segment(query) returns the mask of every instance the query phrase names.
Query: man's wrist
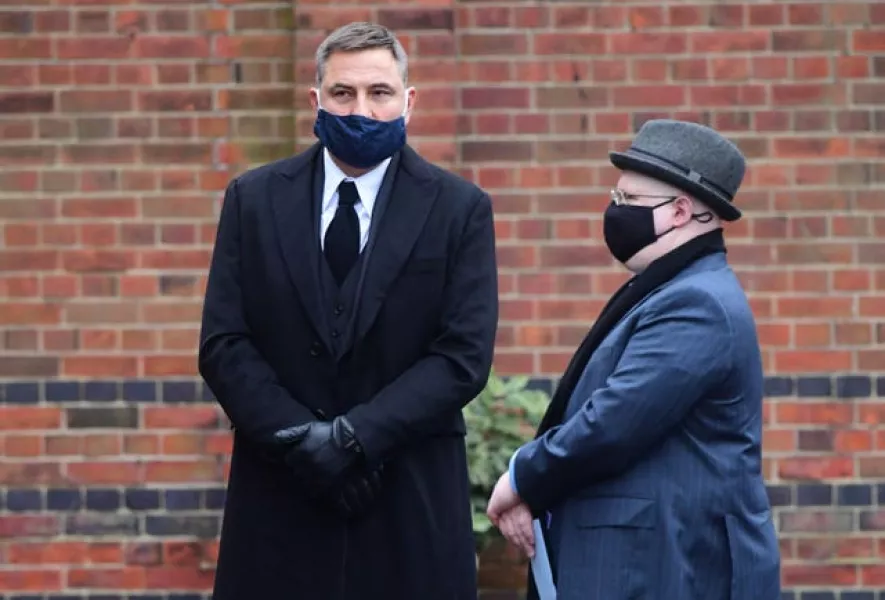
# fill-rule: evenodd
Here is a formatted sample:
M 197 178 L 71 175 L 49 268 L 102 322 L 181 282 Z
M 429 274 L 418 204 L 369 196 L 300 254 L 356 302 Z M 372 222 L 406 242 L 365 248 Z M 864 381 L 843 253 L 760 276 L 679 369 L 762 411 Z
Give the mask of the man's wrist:
M 364 454 L 363 449 L 357 437 L 353 426 L 346 416 L 342 415 L 335 418 L 332 425 L 332 436 L 335 441 L 341 448 L 345 450 L 361 456 Z
M 515 467 L 514 465 L 517 454 L 519 453 L 519 449 L 517 449 L 510 458 L 508 472 L 509 470 L 509 479 L 511 487 L 516 494 L 519 495 L 518 489 L 516 484 Z

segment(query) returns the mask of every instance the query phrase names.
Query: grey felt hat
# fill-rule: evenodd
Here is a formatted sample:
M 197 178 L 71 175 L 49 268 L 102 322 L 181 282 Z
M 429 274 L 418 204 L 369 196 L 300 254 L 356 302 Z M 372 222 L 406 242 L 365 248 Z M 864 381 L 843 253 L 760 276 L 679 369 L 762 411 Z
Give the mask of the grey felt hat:
M 664 182 L 683 190 L 703 202 L 724 221 L 737 221 L 743 213 L 732 203 L 745 175 L 746 165 L 745 158 L 736 145 L 712 129 L 695 123 L 664 119 L 645 121 L 626 152 L 610 152 L 610 160 L 617 169 L 633 171 Z

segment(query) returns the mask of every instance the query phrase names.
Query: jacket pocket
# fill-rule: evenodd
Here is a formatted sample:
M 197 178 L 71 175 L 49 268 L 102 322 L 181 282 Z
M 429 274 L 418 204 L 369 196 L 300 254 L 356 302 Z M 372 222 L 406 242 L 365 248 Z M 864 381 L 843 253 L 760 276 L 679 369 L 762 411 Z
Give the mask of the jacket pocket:
M 781 600 L 780 581 L 780 556 L 777 538 L 770 510 L 759 513 L 749 514 L 742 518 L 731 514 L 725 514 L 724 519 L 731 564 L 731 600 Z
M 654 539 L 657 522 L 657 506 L 655 500 L 633 497 L 583 497 L 576 501 L 573 526 L 564 531 L 557 577 L 558 600 L 650 600 L 655 597 L 653 591 L 656 584 L 654 552 Z

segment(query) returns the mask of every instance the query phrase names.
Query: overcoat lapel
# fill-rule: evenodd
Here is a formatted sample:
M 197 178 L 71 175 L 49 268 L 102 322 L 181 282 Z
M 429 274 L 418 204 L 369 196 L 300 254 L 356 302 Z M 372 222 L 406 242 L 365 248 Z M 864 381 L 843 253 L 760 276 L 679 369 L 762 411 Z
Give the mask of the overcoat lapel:
M 271 178 L 269 191 L 280 250 L 291 280 L 318 335 L 329 351 L 333 347 L 326 324 L 326 314 L 323 308 L 319 275 L 320 246 L 318 232 L 318 216 L 314 200 L 314 174 L 317 160 L 321 157 L 321 144 L 315 144 L 312 148 L 278 165 Z
M 399 275 L 421 233 L 439 192 L 438 183 L 426 162 L 415 153 L 408 145 L 402 151 L 389 198 L 380 215 L 374 215 L 379 219 L 377 231 L 362 284 L 356 322 L 354 343 L 358 341 L 368 332 L 377 316 L 390 286 Z

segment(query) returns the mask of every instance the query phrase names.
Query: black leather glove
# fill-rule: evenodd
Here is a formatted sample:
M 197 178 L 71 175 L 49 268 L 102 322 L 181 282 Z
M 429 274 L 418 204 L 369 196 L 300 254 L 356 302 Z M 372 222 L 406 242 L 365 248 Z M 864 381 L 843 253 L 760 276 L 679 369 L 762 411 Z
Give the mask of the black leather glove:
M 274 435 L 275 442 L 286 449 L 284 460 L 294 474 L 310 491 L 313 496 L 326 496 L 331 492 L 349 482 L 351 471 L 360 466 L 364 460 L 362 450 L 354 434 L 353 428 L 345 416 L 338 416 L 332 422 L 316 421 L 278 431 Z
M 381 479 L 384 465 L 375 470 L 367 473 L 359 473 L 348 480 L 334 497 L 336 510 L 343 516 L 349 519 L 358 517 L 366 513 L 381 490 Z

